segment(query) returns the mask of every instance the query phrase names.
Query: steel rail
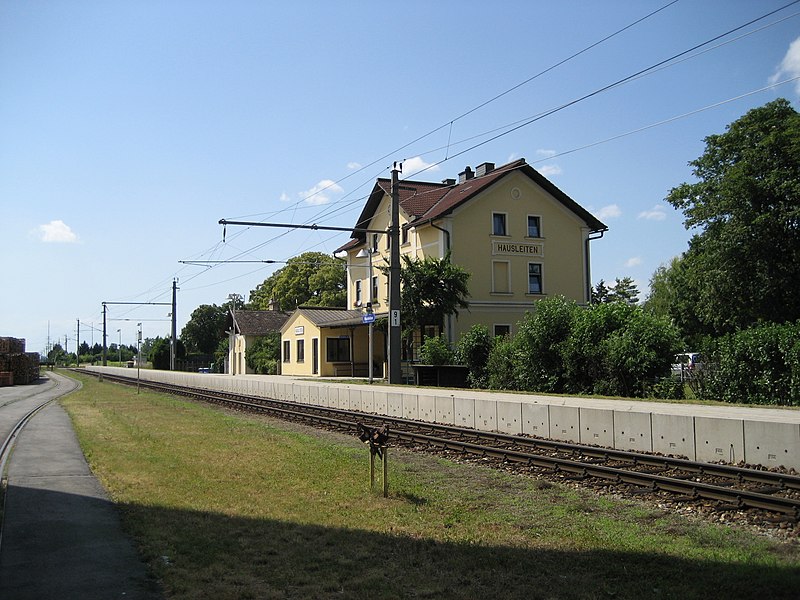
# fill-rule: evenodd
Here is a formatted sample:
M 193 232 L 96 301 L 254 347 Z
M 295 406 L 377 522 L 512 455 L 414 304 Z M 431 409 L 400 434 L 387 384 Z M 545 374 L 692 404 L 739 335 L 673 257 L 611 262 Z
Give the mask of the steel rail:
M 592 477 L 659 490 L 690 495 L 694 498 L 704 498 L 727 502 L 734 501 L 738 507 L 749 507 L 778 512 L 800 518 L 800 500 L 713 485 L 610 467 L 527 453 L 510 449 L 504 449 L 466 442 L 400 431 L 391 431 L 394 436 L 414 442 L 423 441 L 446 450 L 460 451 L 557 471 L 563 471 L 585 477 Z
M 554 441 L 528 438 L 493 432 L 487 432 L 342 409 L 315 406 L 265 398 L 148 381 L 142 383 L 145 387 L 255 411 L 352 430 L 356 427 L 354 419 L 370 423 L 389 423 L 393 436 L 411 443 L 421 443 L 443 449 L 473 454 L 550 470 L 622 483 L 699 498 L 732 503 L 741 508 L 750 507 L 788 515 L 800 520 L 800 500 L 684 479 L 676 478 L 527 452 L 516 449 L 493 446 L 406 430 L 397 426 L 456 434 L 460 436 L 493 441 L 501 440 L 521 446 L 562 448 L 608 459 L 622 459 L 635 464 L 643 464 L 687 470 L 693 469 L 699 474 L 775 485 L 781 488 L 800 489 L 800 477 L 725 465 L 720 465 L 572 444 L 563 444 Z M 104 379 L 129 383 L 136 382 L 134 378 L 104 375 Z M 90 375 L 99 375 L 90 371 L 83 371 Z

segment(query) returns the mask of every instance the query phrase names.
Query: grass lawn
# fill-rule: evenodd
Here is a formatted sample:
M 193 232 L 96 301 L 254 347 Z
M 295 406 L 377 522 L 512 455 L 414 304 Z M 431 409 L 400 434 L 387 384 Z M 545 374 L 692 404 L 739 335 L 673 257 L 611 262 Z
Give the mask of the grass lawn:
M 390 455 L 390 496 L 369 489 L 368 450 L 354 437 L 320 432 L 259 417 L 238 415 L 167 396 L 79 377 L 85 386 L 64 399 L 89 462 L 120 508 L 125 526 L 169 598 L 637 598 L 800 598 L 800 549 L 729 529 L 688 521 L 643 506 L 609 500 L 530 478 L 393 449 Z

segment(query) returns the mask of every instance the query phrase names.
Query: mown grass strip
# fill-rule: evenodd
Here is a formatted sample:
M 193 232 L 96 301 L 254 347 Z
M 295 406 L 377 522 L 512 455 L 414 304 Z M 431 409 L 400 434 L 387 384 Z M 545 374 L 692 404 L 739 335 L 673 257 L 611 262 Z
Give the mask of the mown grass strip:
M 392 449 L 389 499 L 368 489 L 368 451 L 355 439 L 254 417 L 231 414 L 176 398 L 82 378 L 85 387 L 64 400 L 91 466 L 121 508 L 124 523 L 170 598 L 638 598 L 796 598 L 800 585 L 800 549 L 778 544 L 734 530 L 698 524 L 630 503 L 615 502 L 529 478 Z

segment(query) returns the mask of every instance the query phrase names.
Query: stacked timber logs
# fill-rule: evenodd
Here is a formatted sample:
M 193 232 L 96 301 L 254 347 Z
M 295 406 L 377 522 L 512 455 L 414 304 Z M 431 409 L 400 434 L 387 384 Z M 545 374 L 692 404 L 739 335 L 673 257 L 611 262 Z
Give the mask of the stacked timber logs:
M 11 337 L 0 337 L 0 386 L 8 386 L 16 384 L 28 384 L 39 378 L 39 353 L 25 353 L 25 340 Z

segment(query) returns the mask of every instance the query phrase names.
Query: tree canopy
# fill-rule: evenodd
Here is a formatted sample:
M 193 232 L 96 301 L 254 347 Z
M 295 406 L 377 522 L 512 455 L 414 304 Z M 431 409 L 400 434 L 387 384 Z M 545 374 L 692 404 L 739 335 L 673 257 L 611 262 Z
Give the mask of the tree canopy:
M 225 336 L 225 327 L 228 311 L 226 306 L 209 305 L 205 304 L 195 309 L 191 314 L 190 319 L 183 328 L 180 335 L 181 339 L 190 353 L 212 354 L 217 348 L 220 342 Z
M 276 300 L 281 310 L 287 311 L 295 309 L 299 305 L 342 307 L 346 306 L 346 268 L 343 262 L 321 252 L 306 252 L 287 261 L 286 266 L 276 271 L 250 293 L 249 308 L 257 310 L 265 310 L 269 308 L 271 300 Z
M 638 303 L 639 290 L 633 279 L 627 276 L 621 279 L 616 277 L 614 286 L 608 287 L 602 278 L 596 286 L 591 289 L 591 299 L 593 304 L 621 301 L 630 304 L 634 304 Z
M 165 370 L 170 370 L 170 339 L 158 337 L 153 342 L 149 357 L 154 369 Z M 185 346 L 179 338 L 176 344 L 176 358 L 181 359 L 185 358 L 186 354 Z
M 420 260 L 403 255 L 400 275 L 401 285 L 401 313 L 404 324 L 403 328 L 410 332 L 425 325 L 443 326 L 445 317 L 452 314 L 458 316 L 459 309 L 468 308 L 469 289 L 468 284 L 470 274 L 462 268 L 451 263 L 449 252 L 444 258 L 438 259 L 430 257 Z
M 684 214 L 686 229 L 698 229 L 682 258 L 658 274 L 659 282 L 674 288 L 670 293 L 681 300 L 670 305 L 670 314 L 687 334 L 725 334 L 763 322 L 785 323 L 800 318 L 800 298 L 795 291 L 800 275 L 800 116 L 785 99 L 779 99 L 751 111 L 728 126 L 726 133 L 707 136 L 705 153 L 690 163 L 698 182 L 683 183 L 670 191 L 667 200 Z

